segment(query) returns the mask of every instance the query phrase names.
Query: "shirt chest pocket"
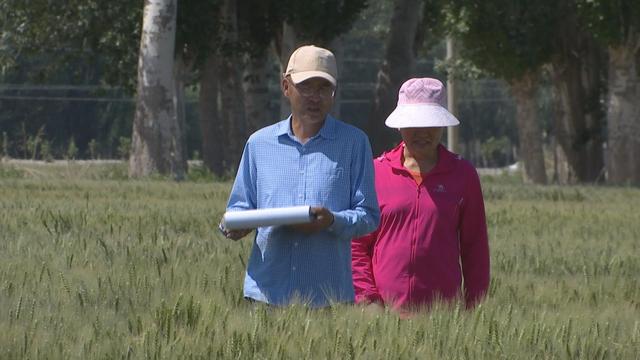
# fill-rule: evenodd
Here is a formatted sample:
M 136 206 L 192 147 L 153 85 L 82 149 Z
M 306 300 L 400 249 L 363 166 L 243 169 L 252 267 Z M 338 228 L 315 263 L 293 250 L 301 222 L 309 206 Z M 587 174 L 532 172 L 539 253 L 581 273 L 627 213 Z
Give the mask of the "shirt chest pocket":
M 327 169 L 318 172 L 315 181 L 314 191 L 310 192 L 314 195 L 316 203 L 331 210 L 342 210 L 349 208 L 350 188 L 348 179 L 343 168 L 339 167 L 337 168 Z

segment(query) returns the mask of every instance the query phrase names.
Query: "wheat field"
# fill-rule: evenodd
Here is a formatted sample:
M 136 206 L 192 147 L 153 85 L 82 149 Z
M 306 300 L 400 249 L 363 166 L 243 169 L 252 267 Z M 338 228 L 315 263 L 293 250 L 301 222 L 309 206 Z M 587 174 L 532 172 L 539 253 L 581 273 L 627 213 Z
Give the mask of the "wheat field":
M 437 307 L 404 320 L 392 312 L 376 315 L 352 305 L 338 305 L 324 310 L 311 310 L 299 304 L 281 309 L 254 307 L 241 299 L 241 284 L 252 238 L 234 242 L 223 238 L 214 230 L 223 212 L 231 182 L 215 180 L 194 170 L 188 181 L 177 183 L 160 178 L 141 181 L 125 179 L 125 165 L 0 166 L 0 359 L 502 359 L 640 359 L 640 189 L 578 186 L 527 186 L 508 176 L 483 177 L 492 261 L 492 282 L 487 300 L 470 312 L 456 307 Z

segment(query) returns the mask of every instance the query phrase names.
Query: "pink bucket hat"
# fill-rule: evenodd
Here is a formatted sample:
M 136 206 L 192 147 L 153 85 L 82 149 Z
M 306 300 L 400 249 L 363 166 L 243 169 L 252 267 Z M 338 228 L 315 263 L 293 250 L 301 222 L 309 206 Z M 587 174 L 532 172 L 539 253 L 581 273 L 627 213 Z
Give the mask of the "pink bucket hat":
M 406 81 L 401 87 L 399 91 L 397 107 L 386 119 L 385 125 L 391 128 L 432 127 L 437 127 L 454 126 L 459 125 L 458 119 L 447 110 L 447 99 L 445 87 L 439 80 L 431 78 L 414 78 Z

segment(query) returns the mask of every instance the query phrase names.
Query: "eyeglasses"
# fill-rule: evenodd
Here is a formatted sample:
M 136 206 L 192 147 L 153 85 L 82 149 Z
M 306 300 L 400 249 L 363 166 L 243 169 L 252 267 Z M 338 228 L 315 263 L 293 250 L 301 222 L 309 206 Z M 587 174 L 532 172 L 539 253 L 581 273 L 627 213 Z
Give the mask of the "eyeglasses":
M 335 88 L 329 84 L 323 85 L 319 87 L 315 87 L 308 84 L 300 83 L 302 84 L 296 85 L 290 78 L 289 81 L 294 88 L 304 97 L 310 97 L 314 95 L 318 95 L 320 97 L 324 99 L 329 99 L 335 97 Z

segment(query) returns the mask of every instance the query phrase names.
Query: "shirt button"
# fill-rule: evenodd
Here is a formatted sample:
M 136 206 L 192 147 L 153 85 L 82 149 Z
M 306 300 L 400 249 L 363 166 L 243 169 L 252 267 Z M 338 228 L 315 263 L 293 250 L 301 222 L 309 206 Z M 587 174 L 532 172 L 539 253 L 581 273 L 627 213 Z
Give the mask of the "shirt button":
M 294 247 L 297 247 L 298 246 L 298 242 L 295 242 L 294 245 Z
M 294 267 L 293 265 L 292 270 L 295 271 L 296 269 L 295 265 Z
M 301 199 L 304 197 L 302 196 L 304 195 L 300 194 L 297 196 Z

